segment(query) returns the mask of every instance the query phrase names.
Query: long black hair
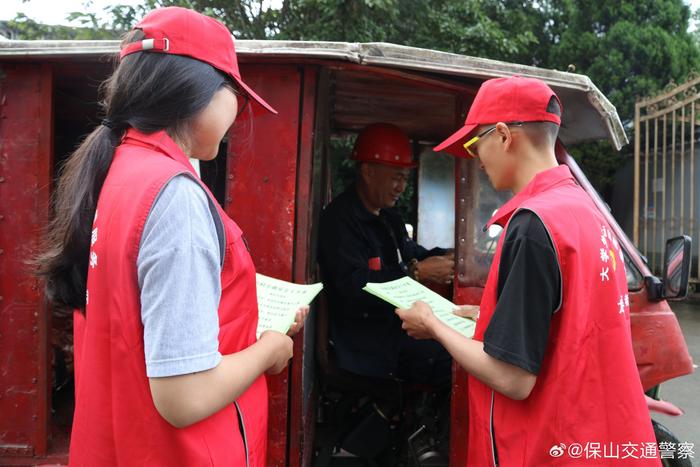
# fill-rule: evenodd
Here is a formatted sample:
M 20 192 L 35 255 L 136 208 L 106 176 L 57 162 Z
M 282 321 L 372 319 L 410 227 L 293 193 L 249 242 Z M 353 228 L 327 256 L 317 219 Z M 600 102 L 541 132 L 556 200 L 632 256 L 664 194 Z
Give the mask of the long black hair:
M 235 90 L 231 80 L 225 75 L 206 63 L 186 57 L 162 53 L 142 52 L 128 55 L 122 59 L 111 76 L 101 85 L 102 107 L 105 120 L 90 133 L 69 157 L 61 170 L 53 200 L 54 215 L 49 224 L 44 249 L 33 261 L 38 274 L 45 279 L 46 298 L 58 308 L 85 310 L 86 289 L 91 230 L 98 197 L 117 147 L 125 131 L 132 127 L 146 134 L 165 129 L 174 138 L 186 138 L 192 118 L 204 109 L 222 86 L 228 86 Z M 133 30 L 124 42 L 134 42 L 143 38 L 141 30 Z

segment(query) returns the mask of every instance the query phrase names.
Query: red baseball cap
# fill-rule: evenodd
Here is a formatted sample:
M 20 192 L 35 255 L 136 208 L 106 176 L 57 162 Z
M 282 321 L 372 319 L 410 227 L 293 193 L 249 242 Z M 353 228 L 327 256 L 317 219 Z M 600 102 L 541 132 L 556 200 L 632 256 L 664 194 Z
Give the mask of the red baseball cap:
M 518 76 L 511 77 L 491 79 L 484 82 L 481 86 L 471 106 L 463 127 L 433 149 L 437 152 L 445 151 L 455 156 L 469 158 L 467 151 L 462 147 L 462 143 L 478 126 L 488 124 L 518 122 L 546 121 L 561 125 L 561 116 L 548 110 L 552 96 L 559 102 L 560 110 L 564 110 L 558 97 L 546 83 L 538 79 Z
M 127 44 L 121 49 L 120 58 L 140 51 L 166 53 L 190 57 L 209 64 L 228 75 L 254 100 L 273 114 L 277 114 L 276 110 L 255 93 L 242 79 L 238 66 L 233 37 L 227 28 L 219 21 L 190 9 L 179 7 L 166 7 L 153 10 L 133 27 L 142 30 L 145 36 L 143 40 Z

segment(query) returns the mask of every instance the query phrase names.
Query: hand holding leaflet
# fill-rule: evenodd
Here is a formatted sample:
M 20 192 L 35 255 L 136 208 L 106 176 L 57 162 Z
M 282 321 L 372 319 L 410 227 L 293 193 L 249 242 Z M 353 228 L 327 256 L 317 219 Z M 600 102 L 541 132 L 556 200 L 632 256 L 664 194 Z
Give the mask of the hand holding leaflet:
M 293 324 L 297 310 L 301 307 L 310 303 L 323 287 L 321 283 L 306 285 L 296 284 L 276 279 L 256 273 L 256 283 L 259 314 L 256 334 L 258 338 L 264 331 L 271 330 L 286 333 Z
M 437 318 L 451 328 L 470 338 L 474 335 L 475 322 L 470 319 L 463 318 L 454 314 L 454 310 L 461 308 L 408 276 L 397 280 L 381 283 L 367 283 L 363 290 L 399 308 L 409 309 L 416 301 L 421 300 L 430 306 Z

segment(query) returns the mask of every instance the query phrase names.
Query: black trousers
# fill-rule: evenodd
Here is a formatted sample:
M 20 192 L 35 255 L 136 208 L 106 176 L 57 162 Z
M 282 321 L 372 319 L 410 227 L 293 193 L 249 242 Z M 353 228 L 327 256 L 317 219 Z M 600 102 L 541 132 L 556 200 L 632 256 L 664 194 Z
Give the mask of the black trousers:
M 439 342 L 432 340 L 415 340 L 403 332 L 399 342 L 398 378 L 413 383 L 429 384 L 439 388 L 449 388 L 451 383 L 451 376 L 452 358 Z

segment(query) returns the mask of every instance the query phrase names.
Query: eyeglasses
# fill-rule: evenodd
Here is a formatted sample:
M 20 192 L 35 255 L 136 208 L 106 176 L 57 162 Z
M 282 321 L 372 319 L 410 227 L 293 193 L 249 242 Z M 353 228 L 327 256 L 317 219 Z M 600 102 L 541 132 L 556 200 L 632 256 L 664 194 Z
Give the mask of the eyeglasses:
M 485 130 L 472 138 L 463 145 L 464 148 L 467 152 L 472 158 L 478 158 L 478 153 L 477 148 L 474 147 L 475 143 L 480 140 L 483 139 L 496 129 L 496 125 L 490 128 Z M 506 126 L 512 127 L 521 126 L 525 123 L 521 121 L 513 122 L 506 123 Z

